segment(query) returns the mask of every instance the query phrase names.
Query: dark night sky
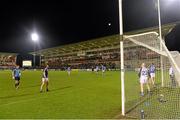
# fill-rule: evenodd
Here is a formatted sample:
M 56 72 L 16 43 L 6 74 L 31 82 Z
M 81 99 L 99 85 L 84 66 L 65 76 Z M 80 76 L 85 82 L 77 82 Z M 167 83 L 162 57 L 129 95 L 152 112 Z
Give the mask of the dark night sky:
M 69 0 L 45 1 L 31 0 L 17 1 L 13 0 L 13 2 L 11 1 L 1 2 L 0 7 L 0 52 L 22 52 L 33 51 L 33 44 L 30 39 L 30 35 L 35 29 L 40 36 L 40 41 L 38 47 L 38 49 L 46 48 L 66 44 L 77 42 L 110 35 L 117 34 L 119 30 L 118 27 L 118 0 Z M 158 24 L 157 17 L 157 12 L 154 6 L 154 0 L 124 0 L 124 27 L 125 31 L 129 31 L 154 26 Z M 180 0 L 162 0 L 162 20 L 163 24 L 178 21 L 180 20 Z M 109 21 L 113 25 L 108 26 Z

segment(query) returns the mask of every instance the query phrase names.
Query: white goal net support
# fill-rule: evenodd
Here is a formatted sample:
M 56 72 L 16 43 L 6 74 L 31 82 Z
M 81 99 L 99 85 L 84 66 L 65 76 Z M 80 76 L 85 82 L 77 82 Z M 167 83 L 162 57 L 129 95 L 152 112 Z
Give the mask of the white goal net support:
M 141 118 L 142 114 L 145 114 L 145 119 L 171 119 L 180 118 L 180 95 L 179 97 L 180 89 L 180 55 L 178 51 L 169 51 L 166 46 L 164 40 L 160 39 L 158 32 L 149 32 L 145 33 L 132 35 L 124 35 L 124 55 L 125 77 L 125 90 L 126 100 L 125 104 L 126 108 L 126 115 L 135 116 L 135 118 Z M 156 69 L 155 74 L 155 87 L 152 83 L 151 77 L 149 75 L 148 82 L 151 90 L 151 94 L 148 94 L 146 84 L 144 87 L 144 94 L 143 98 L 140 94 L 140 87 L 138 74 L 140 67 L 142 63 L 145 63 L 148 70 L 153 63 Z M 171 77 L 170 72 L 171 67 L 173 71 L 173 77 Z
M 168 58 L 171 66 L 168 67 L 171 67 L 172 66 L 174 72 L 175 78 L 175 80 L 178 86 L 180 87 L 180 53 L 177 51 L 172 51 L 172 52 L 168 50 L 165 44 L 164 40 L 162 40 L 159 38 L 159 34 L 155 32 L 146 32 L 148 33 L 138 34 L 134 35 L 124 36 L 125 39 L 130 41 L 140 46 L 142 46 L 152 51 L 153 51 L 161 56 L 165 58 Z

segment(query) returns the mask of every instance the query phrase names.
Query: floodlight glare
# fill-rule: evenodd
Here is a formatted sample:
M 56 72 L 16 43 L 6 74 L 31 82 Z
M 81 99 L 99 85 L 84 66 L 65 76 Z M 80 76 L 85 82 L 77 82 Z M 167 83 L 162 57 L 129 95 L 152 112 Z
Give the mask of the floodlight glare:
M 38 34 L 34 33 L 31 34 L 32 41 L 36 42 L 40 39 L 39 38 Z
M 169 0 L 166 2 L 171 3 L 172 3 L 179 0 Z
M 164 1 L 167 8 L 168 7 L 174 8 L 174 5 L 177 4 L 177 5 L 180 4 L 180 1 L 178 0 L 166 0 L 168 1 Z

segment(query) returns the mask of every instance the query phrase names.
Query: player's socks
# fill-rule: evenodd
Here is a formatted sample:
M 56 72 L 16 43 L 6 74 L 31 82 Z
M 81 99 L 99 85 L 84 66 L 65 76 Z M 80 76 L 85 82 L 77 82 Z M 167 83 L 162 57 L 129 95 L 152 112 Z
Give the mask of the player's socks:
M 142 92 L 139 94 L 142 96 L 144 96 L 144 93 Z
M 18 89 L 20 84 L 18 81 L 16 89 Z
M 17 88 L 18 84 L 19 83 L 15 83 L 15 88 Z
M 151 95 L 152 95 L 152 91 L 148 91 L 148 94 Z
M 40 93 L 44 92 L 43 91 L 41 87 L 40 89 Z
M 16 88 L 17 90 L 19 88 L 19 84 Z
M 46 91 L 48 92 L 49 90 L 47 87 Z

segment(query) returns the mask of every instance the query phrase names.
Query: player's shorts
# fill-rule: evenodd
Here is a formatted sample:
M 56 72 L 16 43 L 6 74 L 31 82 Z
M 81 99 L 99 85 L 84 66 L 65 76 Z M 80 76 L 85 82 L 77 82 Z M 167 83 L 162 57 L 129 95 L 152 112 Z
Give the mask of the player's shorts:
M 147 83 L 148 79 L 149 78 L 145 76 L 141 76 L 140 79 L 140 83 L 143 84 Z
M 155 73 L 150 73 L 150 77 L 152 78 L 155 77 Z
M 49 81 L 48 78 L 42 78 L 42 82 L 48 82 Z
M 175 77 L 174 75 L 170 75 L 170 79 L 172 80 L 176 78 Z
M 20 77 L 15 77 L 15 80 L 18 81 L 20 80 Z

